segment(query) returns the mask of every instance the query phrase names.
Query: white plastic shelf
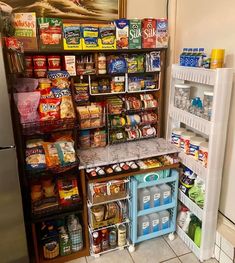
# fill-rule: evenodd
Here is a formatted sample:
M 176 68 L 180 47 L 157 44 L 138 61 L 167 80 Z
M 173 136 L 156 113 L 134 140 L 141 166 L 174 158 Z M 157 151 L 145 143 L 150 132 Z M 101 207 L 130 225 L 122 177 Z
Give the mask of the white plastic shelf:
M 204 167 L 201 162 L 197 161 L 191 156 L 186 154 L 182 151 L 179 153 L 179 157 L 180 159 L 182 164 L 187 167 L 199 176 L 205 182 L 206 182 L 207 174 L 207 168 Z
M 173 65 L 172 68 L 172 77 L 178 79 L 194 82 L 195 82 L 207 85 L 215 85 L 216 79 L 216 70 L 207 69 L 188 67 L 184 67 L 177 65 Z
M 178 199 L 192 212 L 195 216 L 202 221 L 203 215 L 203 210 L 195 203 L 186 195 L 180 190 L 178 192 Z
M 198 247 L 197 246 L 189 236 L 178 226 L 177 227 L 177 233 L 179 237 L 183 240 L 193 253 L 199 258 L 200 256 L 200 248 Z
M 169 114 L 171 118 L 179 122 L 183 123 L 192 128 L 206 135 L 209 135 L 211 130 L 211 122 L 197 116 L 173 106 L 174 105 L 171 105 L 169 110 Z

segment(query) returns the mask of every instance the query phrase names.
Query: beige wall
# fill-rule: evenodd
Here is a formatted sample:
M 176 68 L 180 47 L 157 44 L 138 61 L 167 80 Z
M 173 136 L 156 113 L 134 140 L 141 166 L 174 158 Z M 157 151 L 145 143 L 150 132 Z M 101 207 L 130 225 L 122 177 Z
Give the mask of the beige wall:
M 166 17 L 166 1 L 164 0 L 144 0 L 146 1 L 140 0 L 127 0 L 127 17 L 130 18 L 143 18 L 150 17 L 159 18 Z
M 223 1 L 217 0 L 210 1 L 200 0 L 177 0 L 176 32 L 175 45 L 175 61 L 178 62 L 178 57 L 183 47 L 205 47 L 209 51 L 213 48 L 226 48 L 226 66 L 235 68 L 235 36 L 234 32 L 235 24 L 235 15 L 234 17 L 235 4 L 235 0 L 227 0 Z M 221 195 L 220 210 L 235 223 L 235 211 L 234 207 L 235 189 L 235 91 L 233 86 L 233 93 L 231 103 L 230 116 L 229 121 L 226 154 L 224 166 L 222 188 Z

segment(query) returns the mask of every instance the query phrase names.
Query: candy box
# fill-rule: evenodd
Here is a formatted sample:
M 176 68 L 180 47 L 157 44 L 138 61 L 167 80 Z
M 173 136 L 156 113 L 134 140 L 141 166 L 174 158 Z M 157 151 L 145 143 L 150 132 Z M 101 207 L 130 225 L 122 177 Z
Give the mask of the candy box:
M 167 19 L 163 18 L 161 19 L 157 19 L 156 22 L 156 47 L 167 47 L 168 45 L 168 37 L 169 39 L 168 30 L 168 23 Z
M 141 20 L 137 19 L 133 19 L 129 21 L 129 49 L 141 49 L 142 40 L 141 37 Z
M 110 24 L 111 25 L 100 25 L 99 28 L 99 47 L 102 49 L 116 49 L 116 30 L 115 26 Z
M 62 49 L 62 19 L 58 18 L 43 18 L 43 17 L 37 19 L 38 23 L 40 40 L 39 41 L 39 48 L 42 50 L 55 50 Z
M 115 21 L 116 29 L 116 34 L 117 48 L 120 49 L 127 49 L 128 47 L 129 29 L 129 21 L 126 19 L 120 19 Z
M 155 48 L 156 46 L 156 19 L 148 18 L 142 20 L 142 48 Z
M 99 29 L 98 25 L 94 24 L 84 25 L 86 24 L 82 25 L 82 47 L 84 50 L 88 50 L 99 49 Z
M 81 34 L 81 25 L 77 23 L 70 23 L 64 22 L 63 25 L 63 42 L 64 50 L 80 50 L 82 49 Z

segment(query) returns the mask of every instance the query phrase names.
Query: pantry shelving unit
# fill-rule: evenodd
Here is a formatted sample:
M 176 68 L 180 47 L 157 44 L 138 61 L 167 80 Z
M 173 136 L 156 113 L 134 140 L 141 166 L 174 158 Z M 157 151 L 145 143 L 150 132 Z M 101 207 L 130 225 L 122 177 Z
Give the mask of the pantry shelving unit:
M 132 196 L 130 209 L 131 227 L 130 236 L 131 234 L 132 247 L 130 247 L 130 251 L 134 250 L 135 244 L 150 239 L 164 235 L 172 233 L 176 230 L 176 223 L 177 205 L 178 179 L 179 181 L 178 172 L 176 169 L 171 169 L 169 177 L 161 178 L 157 180 L 149 181 L 145 182 L 141 182 L 135 177 L 131 177 L 131 196 Z M 139 210 L 138 205 L 138 190 L 144 188 L 159 185 L 165 184 L 166 183 L 171 185 L 172 201 L 168 204 L 162 205 L 155 207 L 143 210 Z M 138 236 L 138 220 L 140 216 L 148 215 L 152 213 L 164 211 L 164 210 L 168 210 L 170 213 L 170 225 L 168 228 L 164 229 L 144 235 Z M 152 175 L 157 172 L 153 170 L 149 173 L 143 173 L 146 174 Z M 139 173 L 140 177 L 143 174 Z M 164 170 L 163 171 L 164 174 Z
M 201 162 L 197 161 L 191 156 L 187 155 L 183 152 L 179 154 L 182 164 L 192 170 L 200 178 L 204 180 L 205 184 L 205 198 L 203 210 L 184 194 L 179 189 L 179 200 L 194 214 L 202 221 L 202 232 L 200 249 L 195 244 L 182 229 L 178 225 L 177 230 L 178 234 L 201 261 L 206 260 L 212 257 L 214 248 L 220 192 L 222 176 L 223 164 L 225 149 L 227 128 L 229 112 L 230 100 L 232 88 L 232 77 L 233 73 L 232 69 L 224 68 L 214 70 L 208 69 L 185 67 L 173 65 L 171 75 L 171 86 L 169 108 L 169 116 L 167 128 L 167 137 L 170 141 L 172 129 L 182 127 L 192 131 L 204 137 L 209 140 L 208 159 L 208 164 L 206 169 Z M 213 99 L 212 116 L 211 121 L 203 119 L 183 110 L 176 108 L 174 104 L 175 84 L 181 84 L 183 83 L 189 85 L 196 89 L 201 94 L 205 91 L 212 90 L 214 94 Z

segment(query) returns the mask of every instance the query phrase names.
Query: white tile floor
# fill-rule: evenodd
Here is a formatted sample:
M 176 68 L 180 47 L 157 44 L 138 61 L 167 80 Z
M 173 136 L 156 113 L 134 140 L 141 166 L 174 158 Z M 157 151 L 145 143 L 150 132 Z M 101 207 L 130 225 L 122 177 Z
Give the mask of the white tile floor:
M 167 263 L 199 263 L 196 257 L 192 254 L 188 248 L 178 236 L 173 242 L 168 240 L 167 236 L 146 241 L 135 246 L 136 249 L 135 252 L 131 253 L 127 250 L 117 251 L 105 254 L 98 258 L 90 257 L 90 256 L 67 262 L 68 263 L 158 263 L 162 262 Z M 216 259 L 212 259 L 205 262 L 206 263 L 217 263 Z

